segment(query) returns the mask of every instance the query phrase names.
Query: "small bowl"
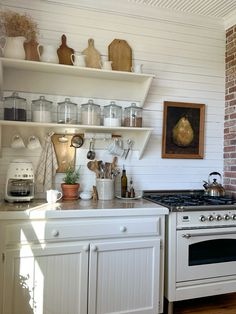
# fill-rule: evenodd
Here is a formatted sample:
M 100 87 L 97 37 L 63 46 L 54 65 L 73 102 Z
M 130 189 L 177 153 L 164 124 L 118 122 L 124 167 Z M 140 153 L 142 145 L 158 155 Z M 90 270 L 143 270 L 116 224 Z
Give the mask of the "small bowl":
M 85 191 L 80 193 L 80 198 L 83 200 L 90 200 L 92 197 L 92 193 L 89 191 Z

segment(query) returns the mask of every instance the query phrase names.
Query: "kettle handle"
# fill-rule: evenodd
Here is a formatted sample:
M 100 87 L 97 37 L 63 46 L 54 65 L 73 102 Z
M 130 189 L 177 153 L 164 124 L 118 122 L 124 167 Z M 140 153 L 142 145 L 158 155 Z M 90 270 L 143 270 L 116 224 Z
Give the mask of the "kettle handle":
M 220 181 L 222 181 L 222 177 L 220 173 L 216 172 L 211 172 L 209 175 L 208 179 L 208 183 L 210 181 L 210 177 L 214 175 L 218 175 L 220 177 Z

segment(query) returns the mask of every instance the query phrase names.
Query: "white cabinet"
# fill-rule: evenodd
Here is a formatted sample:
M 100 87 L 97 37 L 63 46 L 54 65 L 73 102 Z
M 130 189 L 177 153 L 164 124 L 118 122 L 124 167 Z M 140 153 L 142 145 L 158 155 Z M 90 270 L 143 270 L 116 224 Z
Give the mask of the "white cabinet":
M 4 227 L 5 243 L 2 247 L 3 261 L 3 285 L 0 289 L 3 293 L 3 300 L 0 313 L 5 314 L 113 314 L 121 313 L 148 314 L 162 313 L 163 286 L 163 260 L 164 256 L 161 243 L 164 239 L 164 216 L 162 217 L 150 217 L 118 219 L 92 219 L 72 221 L 68 220 L 56 222 L 38 221 L 27 222 L 19 224 L 14 222 Z
M 85 97 L 106 99 L 111 100 L 119 100 L 137 102 L 142 106 L 145 100 L 154 76 L 147 74 L 140 74 L 128 72 L 114 71 L 106 71 L 98 69 L 73 67 L 64 65 L 13 59 L 0 58 L 0 94 L 4 91 L 15 91 L 31 93 L 40 93 L 54 95 L 60 95 Z M 0 121 L 0 130 L 6 134 L 13 126 L 20 130 L 25 129 L 35 134 L 35 128 L 39 129 L 43 129 L 45 134 L 51 131 L 62 133 L 66 132 L 71 133 L 96 132 L 109 132 L 115 135 L 120 135 L 126 139 L 131 137 L 135 143 L 133 149 L 139 151 L 139 158 L 141 158 L 147 143 L 151 134 L 152 128 L 106 127 L 102 126 L 70 125 L 50 123 L 14 122 L 10 121 Z

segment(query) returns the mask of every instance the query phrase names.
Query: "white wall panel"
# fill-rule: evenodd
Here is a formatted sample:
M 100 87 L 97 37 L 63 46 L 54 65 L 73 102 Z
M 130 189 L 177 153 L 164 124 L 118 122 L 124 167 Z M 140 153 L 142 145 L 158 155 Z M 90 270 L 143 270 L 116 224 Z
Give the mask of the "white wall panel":
M 114 38 L 126 39 L 133 49 L 133 58 L 135 63 L 143 63 L 144 72 L 156 74 L 147 99 L 143 115 L 144 126 L 149 126 L 155 128 L 142 160 L 138 160 L 137 151 L 130 154 L 127 160 L 119 160 L 119 165 L 126 164 L 128 177 L 132 175 L 136 189 L 143 189 L 202 188 L 202 180 L 207 179 L 208 173 L 214 170 L 223 173 L 223 132 L 224 110 L 224 68 L 225 34 L 223 24 L 216 19 L 198 18 L 194 16 L 170 12 L 130 3 L 124 0 L 118 2 L 114 0 L 110 1 L 103 0 L 98 2 L 94 1 L 63 1 L 72 5 L 68 6 L 37 0 L 2 0 L 2 8 L 10 9 L 29 13 L 37 22 L 40 29 L 40 35 L 39 40 L 42 44 L 52 42 L 59 47 L 60 37 L 64 32 L 67 36 L 69 45 L 79 52 L 87 47 L 88 38 L 94 38 L 96 47 L 103 55 L 107 55 L 107 47 Z M 205 149 L 204 160 L 161 159 L 163 101 L 173 101 L 204 103 L 206 107 L 205 142 Z M 86 149 L 77 150 L 77 165 L 82 165 L 81 172 L 81 189 L 90 189 L 95 180 L 93 175 L 86 167 Z M 0 171 L 1 175 L 0 184 L 4 184 L 7 163 L 17 155 L 6 144 L 1 158 Z M 19 155 L 25 155 L 37 165 L 37 157 L 27 150 L 23 150 Z M 111 157 L 107 152 L 98 150 L 97 157 L 110 161 Z M 59 174 L 56 180 L 58 188 L 63 175 Z M 60 97 L 51 96 L 55 104 Z M 32 99 L 36 99 L 38 95 L 26 95 Z M 77 98 L 79 105 L 86 100 Z M 103 100 L 97 100 L 98 103 L 105 104 Z

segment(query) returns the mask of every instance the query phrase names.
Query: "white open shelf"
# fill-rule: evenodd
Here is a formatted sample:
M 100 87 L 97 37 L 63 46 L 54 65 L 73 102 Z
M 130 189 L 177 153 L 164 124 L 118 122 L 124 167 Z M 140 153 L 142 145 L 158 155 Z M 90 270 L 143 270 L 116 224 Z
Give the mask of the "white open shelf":
M 58 64 L 12 59 L 4 58 L 0 58 L 1 72 L 1 77 L 5 77 L 1 81 L 2 90 L 47 94 L 85 97 L 94 98 L 99 98 L 111 100 L 119 100 L 137 102 L 139 106 L 143 106 L 152 81 L 155 76 L 153 75 L 119 71 L 111 71 L 89 68 L 82 68 Z
M 20 134 L 26 138 L 30 135 L 35 135 L 40 137 L 41 139 L 45 137 L 45 135 L 51 132 L 62 134 L 66 133 L 71 134 L 84 134 L 85 132 L 102 133 L 112 133 L 112 135 L 120 135 L 125 143 L 128 138 L 133 140 L 134 144 L 132 149 L 139 151 L 139 159 L 141 159 L 153 129 L 151 128 L 142 128 L 120 127 L 91 126 L 87 125 L 58 124 L 56 123 L 46 123 L 28 122 L 16 121 L 0 120 L 0 128 L 1 134 L 8 134 L 2 138 L 2 146 L 9 146 L 12 138 L 16 134 Z

